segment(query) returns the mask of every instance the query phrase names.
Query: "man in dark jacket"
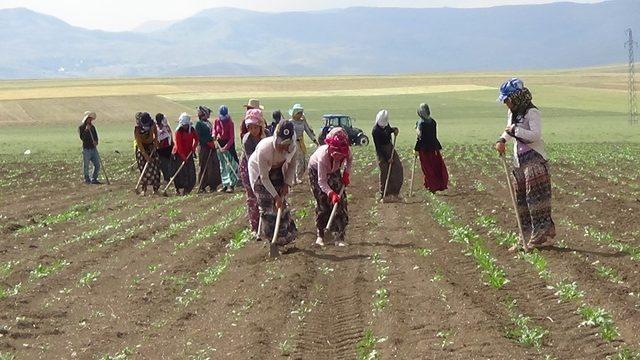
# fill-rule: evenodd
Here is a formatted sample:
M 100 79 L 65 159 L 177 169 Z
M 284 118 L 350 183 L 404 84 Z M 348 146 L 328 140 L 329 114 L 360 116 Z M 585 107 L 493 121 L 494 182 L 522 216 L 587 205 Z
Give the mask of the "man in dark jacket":
M 98 140 L 98 135 L 96 130 L 92 123 L 96 118 L 95 112 L 88 111 L 84 113 L 83 120 L 78 130 L 80 139 L 82 140 L 83 148 L 83 163 L 84 181 L 88 184 L 101 184 L 97 179 L 100 169 L 100 158 L 97 150 Z M 94 166 L 92 176 L 89 176 L 89 165 L 90 161 Z

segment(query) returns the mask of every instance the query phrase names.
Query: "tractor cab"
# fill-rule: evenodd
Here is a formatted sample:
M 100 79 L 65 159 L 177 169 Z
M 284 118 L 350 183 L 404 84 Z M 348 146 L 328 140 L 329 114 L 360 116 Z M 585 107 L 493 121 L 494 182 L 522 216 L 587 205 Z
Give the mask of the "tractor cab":
M 355 119 L 343 114 L 325 114 L 323 116 L 324 124 L 320 132 L 319 142 L 323 144 L 326 136 L 331 129 L 335 127 L 340 127 L 344 129 L 347 134 L 352 145 L 365 146 L 369 144 L 369 140 L 362 130 L 352 126 Z

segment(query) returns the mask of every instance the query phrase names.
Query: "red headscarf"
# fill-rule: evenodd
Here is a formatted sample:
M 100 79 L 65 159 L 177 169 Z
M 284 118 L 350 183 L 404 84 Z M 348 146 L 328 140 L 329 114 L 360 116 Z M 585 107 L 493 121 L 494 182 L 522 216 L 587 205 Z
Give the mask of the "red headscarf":
M 349 146 L 350 144 L 347 133 L 340 127 L 336 127 L 329 131 L 325 139 L 325 142 L 328 146 L 328 151 L 330 155 L 334 158 L 338 157 L 343 159 L 349 156 Z

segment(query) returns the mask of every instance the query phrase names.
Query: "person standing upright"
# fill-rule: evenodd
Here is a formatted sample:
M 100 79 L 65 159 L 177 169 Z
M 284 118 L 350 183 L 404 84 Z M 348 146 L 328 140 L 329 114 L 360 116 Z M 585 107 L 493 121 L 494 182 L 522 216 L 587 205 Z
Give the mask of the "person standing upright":
M 302 178 L 308 166 L 307 154 L 307 150 L 304 137 L 305 132 L 309 136 L 313 143 L 317 146 L 318 142 L 315 134 L 309 125 L 305 117 L 303 105 L 299 104 L 295 104 L 289 111 L 289 114 L 294 127 L 297 141 L 297 148 L 294 159 L 296 168 L 295 174 L 296 178 L 295 183 L 300 185 L 303 181 Z
M 196 191 L 205 193 L 207 186 L 211 192 L 215 192 L 221 183 L 220 165 L 216 149 L 215 141 L 212 135 L 213 130 L 213 126 L 209 120 L 211 111 L 207 106 L 200 106 L 197 108 L 198 120 L 195 126 L 199 141 L 199 173 L 201 178 L 200 183 L 200 188 Z
M 431 116 L 430 107 L 425 103 L 421 103 L 417 110 L 417 113 L 420 119 L 416 124 L 417 140 L 414 149 L 417 153 L 420 159 L 421 168 L 424 176 L 424 187 L 431 192 L 443 191 L 448 188 L 448 172 L 444 161 L 441 154 L 442 147 L 437 137 L 437 123 Z
M 81 138 L 83 149 L 83 168 L 84 182 L 87 184 L 102 184 L 98 179 L 100 168 L 100 160 L 97 148 L 99 141 L 98 134 L 93 122 L 96 118 L 96 113 L 92 111 L 85 111 L 82 122 L 78 129 L 80 140 Z M 93 166 L 93 171 L 91 175 L 89 173 L 90 162 Z
M 520 79 L 514 78 L 501 85 L 498 101 L 504 104 L 508 108 L 507 115 L 507 126 L 494 147 L 504 157 L 506 141 L 515 140 L 513 153 L 514 167 L 512 174 L 515 179 L 515 191 L 518 214 L 524 238 L 519 239 L 525 251 L 538 247 L 552 244 L 552 240 L 556 235 L 555 225 L 551 215 L 552 206 L 551 202 L 552 194 L 550 177 L 548 167 L 548 158 L 542 138 L 541 112 L 532 102 L 532 94 Z M 509 250 L 515 251 L 519 245 L 516 245 Z

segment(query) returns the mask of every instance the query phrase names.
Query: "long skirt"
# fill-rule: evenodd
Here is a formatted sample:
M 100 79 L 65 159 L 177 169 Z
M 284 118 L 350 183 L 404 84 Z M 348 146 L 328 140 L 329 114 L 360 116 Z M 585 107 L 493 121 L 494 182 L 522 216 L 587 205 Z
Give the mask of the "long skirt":
M 222 182 L 220 171 L 219 161 L 216 150 L 206 146 L 204 147 L 200 147 L 199 154 L 199 173 L 202 178 L 200 185 L 199 191 L 204 191 L 208 186 L 211 191 L 215 191 Z
M 394 151 L 392 156 L 393 162 L 391 168 L 391 173 L 389 179 L 388 187 L 386 192 L 387 196 L 399 196 L 403 182 L 403 166 L 397 152 Z M 380 174 L 379 179 L 380 185 L 379 187 L 381 196 L 384 194 L 384 189 L 388 172 L 389 174 L 389 162 L 384 160 L 379 157 L 378 162 L 380 170 Z M 393 147 L 390 143 L 386 145 L 383 145 L 382 150 L 391 157 Z
M 306 146 L 303 139 L 297 141 L 298 147 L 297 145 L 296 152 L 293 157 L 296 168 L 295 174 L 297 182 L 302 180 L 304 173 L 308 166 L 308 160 L 306 156 Z
M 151 185 L 154 191 L 158 191 L 160 184 L 160 162 L 159 157 L 157 153 L 153 153 L 150 157 L 150 161 L 146 171 L 143 176 L 141 182 L 142 189 L 146 192 L 147 186 Z M 143 155 L 141 151 L 136 147 L 136 152 L 135 152 L 138 170 L 142 173 L 144 169 L 147 162 Z M 151 155 L 152 148 L 152 144 L 146 144 L 144 146 L 147 153 Z
M 238 165 L 229 150 L 225 152 L 219 152 L 220 162 L 219 168 L 220 170 L 222 181 L 222 185 L 225 187 L 235 187 L 238 182 Z
M 425 150 L 420 150 L 419 153 L 421 168 L 424 175 L 424 187 L 432 193 L 445 190 L 448 188 L 448 180 L 449 178 L 447 168 L 439 150 L 434 150 L 429 151 Z
M 318 180 L 318 170 L 314 168 L 309 168 L 309 178 L 312 192 L 316 200 L 316 216 L 315 220 L 317 229 L 318 236 L 324 238 L 325 232 L 325 228 L 329 220 L 333 207 L 328 196 L 320 187 Z M 337 207 L 336 214 L 329 230 L 334 232 L 337 241 L 344 241 L 347 226 L 349 221 L 348 212 L 347 195 L 345 191 Z M 342 180 L 342 175 L 340 170 L 328 175 L 328 183 L 331 189 L 338 194 L 343 187 Z
M 260 237 L 264 239 L 273 239 L 276 223 L 277 213 L 274 198 L 263 185 L 261 179 L 258 179 L 254 187 L 254 192 L 257 198 L 260 214 L 261 225 L 260 228 Z M 276 244 L 282 246 L 290 243 L 295 240 L 297 233 L 297 229 L 294 220 L 292 219 L 288 203 L 284 199 L 279 231 L 277 235 Z M 284 184 L 284 176 L 282 172 L 282 168 L 271 169 L 269 177 L 275 188 L 280 189 Z
M 194 160 L 192 155 L 186 160 L 185 164 L 179 172 L 177 172 L 181 165 L 183 161 L 177 156 L 172 156 L 172 170 L 174 173 L 175 178 L 174 183 L 176 190 L 184 189 L 184 194 L 187 194 L 191 192 L 195 186 L 196 182 L 196 173 Z
M 257 233 L 258 229 L 260 214 L 257 199 L 250 184 L 249 174 L 248 167 L 248 161 L 246 157 L 243 157 L 240 167 L 240 174 L 243 186 L 245 190 L 246 196 L 247 213 L 247 217 L 250 223 L 252 231 Z
M 164 181 L 169 182 L 173 174 L 171 171 L 171 153 L 172 147 L 170 146 L 168 147 L 159 149 L 157 152 L 159 156 L 160 168 Z
M 552 195 L 550 178 L 547 161 L 535 151 L 532 150 L 519 156 L 519 166 L 513 170 L 518 211 L 525 238 L 525 243 L 536 244 L 542 244 L 547 241 L 547 237 L 551 238 L 555 237 L 555 225 L 551 216 L 551 201 Z

